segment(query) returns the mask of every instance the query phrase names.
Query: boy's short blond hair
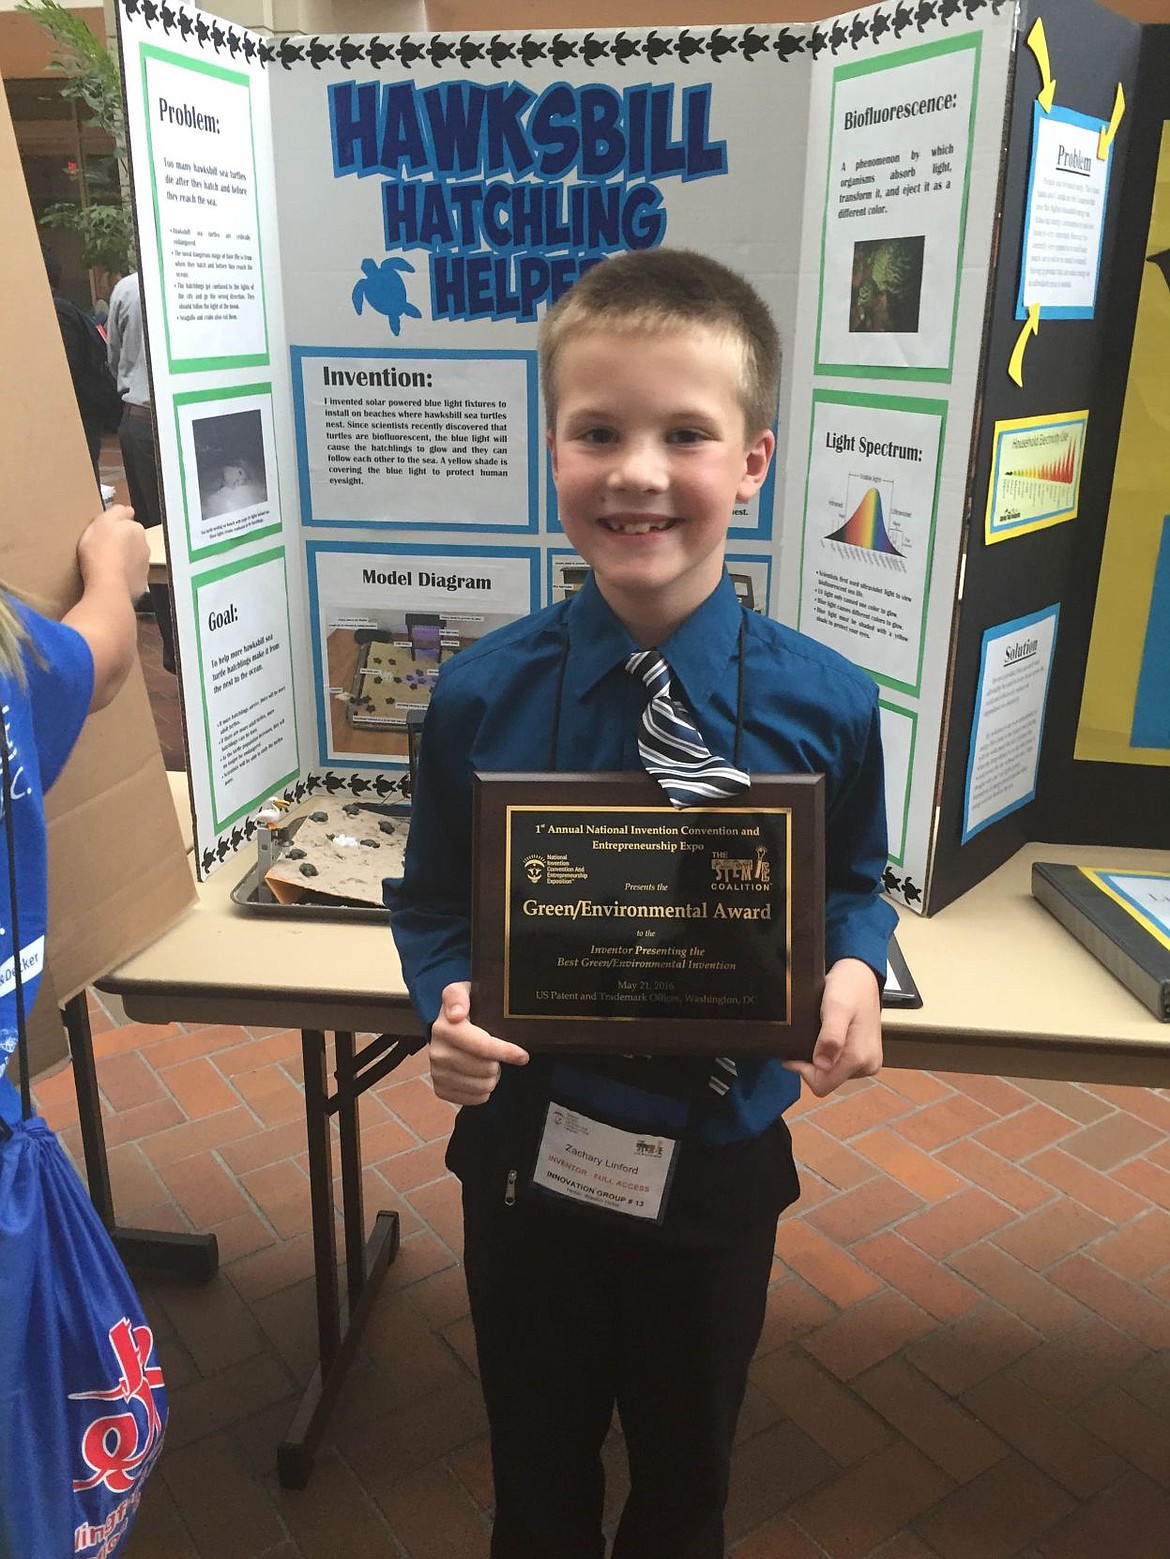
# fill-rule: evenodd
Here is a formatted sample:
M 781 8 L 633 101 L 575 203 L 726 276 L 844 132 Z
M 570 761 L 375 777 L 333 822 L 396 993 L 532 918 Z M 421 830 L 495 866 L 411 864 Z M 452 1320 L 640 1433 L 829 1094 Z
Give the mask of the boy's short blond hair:
M 781 354 L 778 332 L 767 304 L 741 274 L 699 252 L 665 248 L 622 253 L 592 266 L 548 312 L 539 334 L 539 357 L 547 422 L 555 428 L 557 362 L 565 343 L 595 329 L 615 328 L 656 332 L 699 325 L 725 336 L 735 345 L 741 360 L 740 395 L 748 438 L 772 427 L 776 416 Z

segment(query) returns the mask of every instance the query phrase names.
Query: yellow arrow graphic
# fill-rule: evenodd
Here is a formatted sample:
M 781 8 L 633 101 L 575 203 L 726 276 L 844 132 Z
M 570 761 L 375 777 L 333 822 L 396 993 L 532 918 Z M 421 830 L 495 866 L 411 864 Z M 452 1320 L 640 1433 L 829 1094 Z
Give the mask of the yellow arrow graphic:
M 1105 160 L 1120 123 L 1125 111 L 1125 96 L 1120 81 L 1116 89 L 1114 106 L 1109 123 L 1100 131 L 1097 155 L 1098 160 Z
M 1043 86 L 1036 99 L 1047 114 L 1051 111 L 1054 99 L 1056 82 L 1051 74 L 1048 50 L 1043 20 L 1038 18 L 1027 36 L 1026 43 L 1033 53 L 1040 69 Z
M 1021 330 L 1011 355 L 1007 371 L 1009 376 L 1019 387 L 1023 387 L 1023 360 L 1025 349 L 1030 338 L 1038 333 L 1040 316 L 1040 303 L 1034 303 L 1028 307 L 1027 318 Z

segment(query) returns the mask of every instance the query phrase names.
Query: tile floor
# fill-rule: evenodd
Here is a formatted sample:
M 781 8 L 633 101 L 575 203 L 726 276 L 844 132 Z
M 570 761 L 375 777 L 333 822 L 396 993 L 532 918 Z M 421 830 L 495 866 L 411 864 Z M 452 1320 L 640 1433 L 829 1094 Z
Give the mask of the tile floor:
M 796 1109 L 792 1123 L 805 1194 L 780 1226 L 768 1313 L 742 1416 L 728 1516 L 729 1551 L 738 1559 L 1167 1559 L 1170 1554 L 1170 1091 L 892 1071 Z M 131 1024 L 108 997 L 92 1010 L 112 1175 L 120 1221 L 157 1228 L 216 1230 L 222 1269 L 208 1286 L 142 1280 L 172 1396 L 167 1449 L 144 1500 L 129 1559 L 481 1559 L 488 1554 L 490 1476 L 460 1255 L 457 1189 L 441 1162 L 452 1111 L 434 1096 L 419 1057 L 386 1080 L 363 1103 L 367 1209 L 397 1208 L 404 1235 L 307 1491 L 280 1490 L 273 1457 L 312 1366 L 314 1330 L 298 1035 L 291 1032 Z M 155 630 L 141 623 L 142 658 L 164 741 L 177 754 L 173 680 L 161 671 Z M 69 1070 L 41 1082 L 39 1103 L 73 1152 L 79 1151 Z M 624 1487 L 618 1434 L 606 1446 L 614 1510 Z

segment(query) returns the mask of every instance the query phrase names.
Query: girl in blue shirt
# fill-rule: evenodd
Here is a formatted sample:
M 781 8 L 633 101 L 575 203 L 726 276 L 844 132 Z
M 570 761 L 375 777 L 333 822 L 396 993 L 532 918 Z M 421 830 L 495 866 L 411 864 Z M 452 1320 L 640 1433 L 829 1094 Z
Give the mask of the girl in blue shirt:
M 77 553 L 83 595 L 58 623 L 44 616 L 0 585 L 0 699 L 7 736 L 11 780 L 25 1010 L 31 1012 L 43 965 L 47 910 L 45 819 L 42 799 L 63 768 L 89 712 L 107 706 L 122 685 L 138 652 L 134 601 L 145 589 L 149 557 L 149 542 L 127 506 L 113 506 L 88 524 L 78 543 Z M 0 1118 L 13 1123 L 20 1115 L 19 1096 L 3 1071 L 18 1042 L 13 951 L 8 926 L 0 926 Z M 7 844 L 0 830 L 0 875 L 7 881 Z

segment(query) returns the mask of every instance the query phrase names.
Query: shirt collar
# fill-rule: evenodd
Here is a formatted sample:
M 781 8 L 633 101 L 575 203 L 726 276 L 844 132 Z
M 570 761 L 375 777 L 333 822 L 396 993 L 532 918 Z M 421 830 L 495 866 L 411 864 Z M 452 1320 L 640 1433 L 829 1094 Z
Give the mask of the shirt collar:
M 717 588 L 664 643 L 658 646 L 693 705 L 706 703 L 735 653 L 742 609 L 726 569 Z M 591 570 L 582 589 L 570 600 L 568 622 L 573 685 L 580 694 L 588 693 L 614 666 L 623 665 L 638 646 L 603 598 Z

